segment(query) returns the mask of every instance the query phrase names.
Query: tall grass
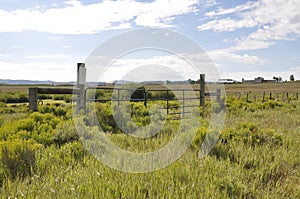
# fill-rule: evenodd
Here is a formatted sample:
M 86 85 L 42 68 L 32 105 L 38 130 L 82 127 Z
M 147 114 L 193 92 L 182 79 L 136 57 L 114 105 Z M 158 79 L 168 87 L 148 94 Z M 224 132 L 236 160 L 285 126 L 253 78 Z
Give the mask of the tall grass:
M 227 109 L 227 115 L 224 128 L 221 133 L 221 137 L 209 155 L 202 159 L 198 157 L 199 148 L 206 133 L 210 117 L 204 118 L 191 147 L 184 155 L 175 162 L 167 167 L 157 171 L 148 173 L 126 173 L 114 170 L 106 166 L 89 154 L 74 133 L 69 107 L 42 107 L 39 113 L 27 113 L 29 117 L 15 118 L 11 121 L 0 122 L 0 131 L 2 142 L 15 142 L 14 135 L 18 138 L 27 135 L 26 139 L 35 143 L 43 144 L 43 139 L 38 139 L 38 135 L 45 136 L 45 133 L 38 131 L 40 125 L 44 125 L 52 137 L 46 136 L 48 143 L 35 149 L 34 164 L 29 165 L 31 171 L 24 175 L 17 175 L 13 178 L 8 175 L 4 162 L 0 162 L 0 178 L 2 182 L 0 189 L 1 197 L 9 198 L 300 198 L 300 108 L 299 101 L 281 102 L 270 101 L 266 102 L 247 102 L 242 100 L 228 99 L 226 103 Z M 134 151 L 153 151 L 163 146 L 171 140 L 178 121 L 170 120 L 168 130 L 155 137 L 143 140 L 138 140 L 130 136 L 117 132 L 107 134 L 108 138 L 122 148 Z M 49 118 L 56 123 L 50 127 L 46 127 L 46 122 Z M 136 122 L 140 122 L 139 118 L 135 117 Z M 28 126 L 23 122 L 28 120 Z

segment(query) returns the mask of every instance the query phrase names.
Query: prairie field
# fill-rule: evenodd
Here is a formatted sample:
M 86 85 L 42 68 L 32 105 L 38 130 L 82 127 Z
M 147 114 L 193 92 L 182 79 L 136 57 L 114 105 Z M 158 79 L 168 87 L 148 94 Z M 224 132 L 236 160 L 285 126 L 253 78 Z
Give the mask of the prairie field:
M 91 154 L 86 148 L 74 125 L 72 96 L 62 95 L 44 95 L 39 97 L 44 101 L 37 112 L 28 111 L 28 86 L 0 86 L 0 198 L 183 198 L 300 198 L 300 100 L 296 97 L 300 90 L 300 82 L 289 83 L 251 84 L 225 85 L 227 94 L 219 103 L 207 99 L 205 110 L 197 107 L 192 114 L 199 114 L 199 124 L 191 145 L 181 157 L 171 164 L 155 171 L 148 172 L 132 173 L 115 170 L 104 164 Z M 96 114 L 99 125 L 108 139 L 122 149 L 133 152 L 144 153 L 158 150 L 166 145 L 173 139 L 181 122 L 190 119 L 171 116 L 166 116 L 164 125 L 154 137 L 140 139 L 126 134 L 115 121 L 110 102 L 87 105 L 87 115 L 92 112 Z M 218 140 L 216 144 L 207 156 L 199 158 L 199 152 L 206 136 L 210 134 L 209 125 L 212 113 L 226 110 L 225 121 Z M 156 103 L 164 107 L 167 103 L 163 101 L 149 102 L 149 107 L 144 106 L 142 102 L 130 102 L 130 117 L 137 126 L 144 127 L 151 124 L 149 108 Z M 90 131 L 86 136 L 94 137 L 95 125 L 85 115 L 78 118 Z M 289 92 L 288 96 L 276 98 L 261 100 L 262 92 L 278 94 Z M 250 91 L 258 96 L 254 99 L 251 95 L 246 100 L 245 93 Z M 109 97 L 109 93 L 101 92 L 96 95 L 102 97 Z M 242 93 L 240 99 L 236 98 L 238 91 Z M 134 127 L 125 125 L 126 128 L 135 131 Z

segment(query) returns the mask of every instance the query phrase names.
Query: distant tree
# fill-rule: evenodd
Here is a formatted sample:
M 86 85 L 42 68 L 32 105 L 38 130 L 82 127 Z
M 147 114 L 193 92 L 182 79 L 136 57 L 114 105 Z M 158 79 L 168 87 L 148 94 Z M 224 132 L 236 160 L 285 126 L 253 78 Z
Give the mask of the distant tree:
M 197 82 L 191 79 L 188 79 L 188 82 L 191 84 L 195 84 Z
M 294 75 L 292 73 L 290 76 L 290 80 L 291 82 L 295 81 Z
M 273 76 L 273 79 L 277 81 L 275 82 L 282 82 L 282 77 L 278 76 L 280 77 L 277 77 Z

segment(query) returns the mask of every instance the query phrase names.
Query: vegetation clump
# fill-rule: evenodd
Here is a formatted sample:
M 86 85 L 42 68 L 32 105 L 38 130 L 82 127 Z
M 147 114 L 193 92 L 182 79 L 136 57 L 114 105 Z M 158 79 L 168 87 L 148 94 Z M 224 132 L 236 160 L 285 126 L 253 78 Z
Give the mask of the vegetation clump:
M 149 153 L 159 150 L 172 141 L 180 127 L 181 121 L 178 116 L 171 115 L 164 117 L 160 114 L 156 114 L 156 118 L 151 118 L 151 106 L 166 107 L 166 101 L 149 102 L 146 108 L 142 102 L 131 102 L 126 106 L 120 106 L 116 103 L 107 102 L 97 103 L 87 106 L 87 116 L 81 116 L 82 123 L 90 130 L 79 135 L 74 124 L 71 104 L 59 101 L 52 103 L 40 105 L 38 112 L 29 112 L 27 104 L 22 104 L 13 106 L 4 102 L 0 103 L 0 192 L 2 197 L 7 198 L 63 197 L 76 198 L 225 198 L 300 198 L 300 168 L 299 147 L 300 108 L 299 101 L 292 99 L 288 101 L 262 100 L 252 101 L 228 96 L 220 105 L 213 102 L 207 102 L 205 108 L 196 108 L 191 114 L 198 116 L 200 125 L 194 138 L 190 149 L 176 161 L 167 167 L 150 173 L 125 173 L 111 169 L 100 162 L 86 150 L 86 145 L 102 152 L 107 148 L 95 135 L 98 131 L 98 123 L 107 139 L 119 148 L 134 153 Z M 226 106 L 226 118 L 223 130 L 219 132 L 220 137 L 210 153 L 205 158 L 199 158 L 199 152 L 207 135 L 217 133 L 209 128 L 211 113 L 223 110 Z M 152 119 L 163 120 L 163 125 L 157 134 L 149 138 L 140 139 L 130 136 L 129 132 L 141 127 L 151 127 Z M 176 99 L 168 102 L 172 107 L 169 111 L 181 111 L 180 104 Z M 110 92 L 96 91 L 96 98 L 101 99 L 111 96 Z M 90 121 L 88 115 L 96 114 L 98 121 Z M 88 142 L 81 142 L 83 137 Z M 118 119 L 124 123 L 118 123 Z

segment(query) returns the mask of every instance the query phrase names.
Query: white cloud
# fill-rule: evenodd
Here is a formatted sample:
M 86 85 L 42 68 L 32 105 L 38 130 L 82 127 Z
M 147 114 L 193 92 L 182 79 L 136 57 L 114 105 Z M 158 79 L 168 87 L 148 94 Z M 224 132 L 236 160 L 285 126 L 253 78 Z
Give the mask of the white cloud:
M 66 58 L 70 57 L 69 55 L 57 54 L 46 54 L 44 55 L 31 55 L 26 57 L 26 58 L 33 59 L 45 59 L 60 58 Z
M 66 7 L 60 8 L 55 8 L 43 9 L 35 8 L 23 10 L 15 10 L 10 12 L 2 10 L 0 10 L 0 18 L 5 20 L 0 20 L 0 32 L 19 32 L 27 30 L 33 30 L 41 32 L 46 32 L 54 34 L 87 34 L 99 32 L 103 30 L 114 29 L 126 29 L 131 27 L 131 23 L 134 23 L 139 26 L 164 27 L 173 26 L 172 22 L 176 16 L 190 13 L 195 11 L 195 8 L 198 2 L 197 0 L 187 0 L 183 1 L 175 0 L 156 0 L 152 2 L 141 2 L 130 0 L 108 1 L 104 1 L 88 5 L 82 5 L 78 0 L 70 0 L 65 2 Z
M 61 48 L 71 48 L 73 46 L 67 45 L 62 45 Z
M 69 0 L 65 2 L 65 4 L 73 6 L 80 6 L 81 4 L 81 2 L 76 0 Z
M 236 46 L 230 49 L 233 51 L 248 50 L 263 49 L 273 45 L 274 41 L 279 40 L 290 40 L 300 36 L 300 15 L 299 11 L 300 5 L 300 0 L 260 0 L 258 1 L 251 1 L 233 8 L 225 9 L 220 9 L 216 11 L 206 13 L 207 16 L 214 17 L 214 19 L 204 24 L 198 26 L 199 31 L 208 30 L 213 30 L 219 32 L 224 32 L 233 31 L 244 28 L 257 28 L 252 33 L 236 40 Z
M 241 28 L 250 28 L 254 27 L 258 24 L 255 20 L 251 19 L 239 20 L 239 21 L 231 19 L 232 18 L 225 18 L 227 19 L 214 20 L 202 25 L 198 26 L 198 29 L 202 31 L 205 30 L 213 30 L 218 32 L 229 31 L 234 31 Z
M 171 23 L 175 16 L 194 12 L 197 10 L 194 6 L 197 2 L 196 0 L 179 1 L 163 0 L 158 0 L 146 6 L 148 7 L 147 8 L 142 10 L 141 11 L 137 16 L 135 22 L 137 25 L 144 26 L 157 27 L 155 26 L 163 27 L 167 27 L 172 26 Z
M 199 74 L 205 72 L 207 79 L 217 79 L 216 77 L 218 74 L 212 62 L 206 56 L 200 55 L 190 55 L 190 57 L 185 56 L 183 57 L 175 55 L 161 55 L 159 56 L 151 56 L 139 58 L 123 58 L 115 60 L 108 68 L 99 67 L 97 64 L 87 64 L 87 79 L 90 81 L 111 81 L 120 79 L 124 79 L 133 81 L 172 80 L 186 80 L 190 78 L 193 79 L 199 79 Z M 187 61 L 195 58 L 199 59 L 194 61 L 200 65 L 194 66 Z
M 0 54 L 0 57 L 11 57 L 11 55 L 5 54 Z
M 57 41 L 62 39 L 65 37 L 59 36 L 52 36 L 54 37 L 49 37 L 48 40 L 55 41 Z
M 219 8 L 218 10 L 214 11 L 207 12 L 205 15 L 211 17 L 226 15 L 235 13 L 244 11 L 253 9 L 258 6 L 259 2 L 255 2 L 249 1 L 244 4 L 236 6 L 237 7 L 227 9 Z
M 270 46 L 274 44 L 274 42 L 272 41 L 267 41 L 256 39 L 258 40 L 252 39 L 249 37 L 245 37 L 247 38 L 238 39 L 236 40 L 236 44 L 228 49 L 228 50 L 232 52 L 237 51 L 245 51 L 261 49 L 266 49 L 270 47 Z
M 218 0 L 201 0 L 200 3 L 202 7 L 206 8 L 214 6 L 218 4 L 217 1 Z
M 222 49 L 218 50 L 210 51 L 207 52 L 211 59 L 215 62 L 233 62 L 237 63 L 256 64 L 262 64 L 266 61 L 256 56 L 245 54 L 240 55 L 232 53 L 230 50 L 226 49 Z
M 76 65 L 67 63 L 53 63 L 49 62 L 31 63 L 18 63 L 0 62 L 1 69 L 0 78 L 1 79 L 15 79 L 38 80 L 43 80 L 64 81 L 76 81 Z

